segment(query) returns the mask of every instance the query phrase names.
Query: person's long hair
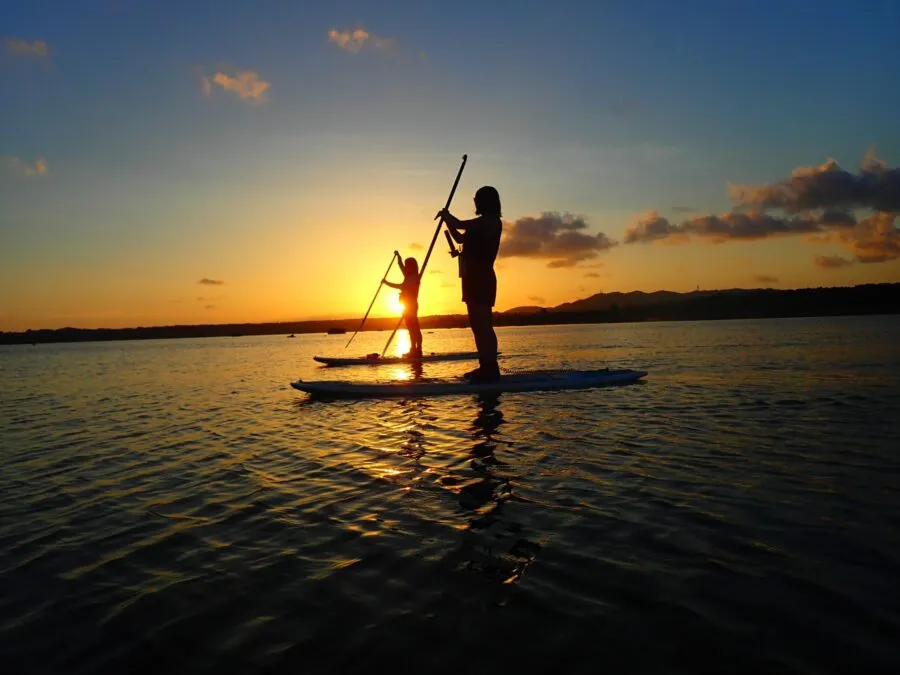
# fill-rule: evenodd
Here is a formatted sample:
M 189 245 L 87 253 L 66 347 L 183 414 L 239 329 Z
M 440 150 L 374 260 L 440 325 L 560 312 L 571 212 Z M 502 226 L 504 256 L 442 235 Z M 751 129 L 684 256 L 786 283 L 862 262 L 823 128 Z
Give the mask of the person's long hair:
M 477 215 L 491 217 L 502 217 L 500 196 L 497 190 L 491 186 L 483 186 L 477 190 L 474 197 L 475 207 L 475 211 Z
M 414 257 L 410 257 L 405 259 L 404 264 L 404 274 L 407 276 L 413 275 L 418 276 L 418 265 L 417 261 Z

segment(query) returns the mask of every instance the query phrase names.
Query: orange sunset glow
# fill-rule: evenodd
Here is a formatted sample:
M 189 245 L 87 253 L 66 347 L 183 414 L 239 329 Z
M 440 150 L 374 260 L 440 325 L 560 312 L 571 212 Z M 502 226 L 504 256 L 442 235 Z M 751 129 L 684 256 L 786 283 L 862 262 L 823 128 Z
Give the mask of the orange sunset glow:
M 808 76 L 805 93 L 778 84 L 783 62 L 753 81 L 784 99 L 763 122 L 754 111 L 769 94 L 748 89 L 712 67 L 717 57 L 684 64 L 645 54 L 634 62 L 617 63 L 618 49 L 591 34 L 582 37 L 597 53 L 586 59 L 575 35 L 548 60 L 512 44 L 517 57 L 471 56 L 471 63 L 427 39 L 398 15 L 379 25 L 336 26 L 327 11 L 285 22 L 304 29 L 287 41 L 248 33 L 239 46 L 212 36 L 209 20 L 193 23 L 194 10 L 178 10 L 212 43 L 202 50 L 176 38 L 162 61 L 144 58 L 160 45 L 125 44 L 114 61 L 74 29 L 3 38 L 0 73 L 9 101 L 0 110 L 5 135 L 0 152 L 0 329 L 143 326 L 361 318 L 394 251 L 422 262 L 434 233 L 434 214 L 445 204 L 462 155 L 469 158 L 450 207 L 458 218 L 474 217 L 473 194 L 484 184 L 498 188 L 505 223 L 497 263 L 497 312 L 521 306 L 551 307 L 602 292 L 840 286 L 900 280 L 900 241 L 895 190 L 900 144 L 895 118 L 897 87 L 872 85 L 873 100 L 856 108 L 813 105 L 819 91 L 834 92 L 833 68 Z M 439 236 L 421 282 L 419 316 L 464 313 L 456 262 Z M 708 70 L 704 87 L 675 87 L 699 63 Z M 373 319 L 402 311 L 389 295 L 372 308 Z M 106 7 L 94 28 L 114 26 L 121 17 Z M 867 65 L 894 62 L 881 53 L 864 57 Z M 865 49 L 886 50 L 869 40 Z

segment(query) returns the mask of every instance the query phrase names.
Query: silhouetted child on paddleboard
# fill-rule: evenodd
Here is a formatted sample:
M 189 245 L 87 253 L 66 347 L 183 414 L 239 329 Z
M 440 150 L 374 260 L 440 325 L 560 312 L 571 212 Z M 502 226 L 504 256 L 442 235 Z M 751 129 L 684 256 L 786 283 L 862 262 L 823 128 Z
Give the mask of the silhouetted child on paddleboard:
M 399 297 L 403 307 L 403 318 L 410 338 L 411 346 L 409 353 L 403 356 L 416 357 L 422 357 L 422 334 L 418 319 L 418 296 L 420 283 L 417 260 L 411 256 L 401 263 L 404 279 L 402 283 L 395 283 L 383 279 L 381 283 L 400 291 Z M 400 259 L 399 252 L 394 253 Z

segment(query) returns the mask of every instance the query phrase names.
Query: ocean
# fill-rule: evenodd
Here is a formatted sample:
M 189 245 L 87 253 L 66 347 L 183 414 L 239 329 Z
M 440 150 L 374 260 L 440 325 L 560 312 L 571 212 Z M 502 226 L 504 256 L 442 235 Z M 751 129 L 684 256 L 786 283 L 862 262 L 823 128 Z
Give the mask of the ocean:
M 380 353 L 388 332 L 360 333 L 346 350 L 347 334 L 217 338 L 0 347 L 0 673 L 371 673 L 382 667 L 440 673 L 898 673 L 900 661 L 900 315 L 499 328 L 501 365 L 507 369 L 627 367 L 649 371 L 641 384 L 592 390 L 383 400 L 315 401 L 288 386 L 295 379 L 383 380 L 411 377 L 410 366 L 322 368 L 311 357 Z M 468 330 L 426 331 L 425 351 L 472 350 Z M 425 377 L 455 375 L 476 365 L 464 361 L 424 364 Z

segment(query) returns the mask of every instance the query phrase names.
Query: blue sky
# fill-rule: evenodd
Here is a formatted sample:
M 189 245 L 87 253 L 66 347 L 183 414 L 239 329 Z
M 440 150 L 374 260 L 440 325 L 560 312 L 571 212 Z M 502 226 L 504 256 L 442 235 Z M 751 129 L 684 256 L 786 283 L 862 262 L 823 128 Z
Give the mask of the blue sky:
M 898 2 L 429 2 L 155 2 L 88 0 L 76 3 L 2 0 L 0 67 L 0 153 L 6 169 L 0 177 L 0 329 L 46 326 L 283 319 L 361 313 L 393 249 L 430 240 L 433 212 L 444 203 L 462 152 L 470 159 L 453 209 L 467 217 L 475 188 L 487 182 L 499 187 L 509 221 L 550 211 L 581 213 L 593 232 L 621 240 L 632 219 L 652 209 L 673 218 L 672 206 L 718 215 L 733 208 L 727 184 L 766 184 L 832 158 L 852 172 L 871 148 L 891 167 L 900 159 Z M 681 246 L 618 246 L 573 266 L 548 269 L 541 255 L 506 259 L 508 285 L 501 275 L 500 310 L 538 297 L 551 305 L 602 290 L 685 290 L 684 265 L 692 271 L 690 286 L 753 286 L 753 276 L 769 276 L 785 287 L 899 279 L 896 259 L 829 270 L 812 264 L 812 248 L 799 240 L 780 238 L 744 243 Z M 434 288 L 433 311 L 461 311 L 450 260 L 435 260 L 448 285 Z M 194 299 L 201 276 L 225 279 L 215 302 Z M 318 280 L 332 274 L 363 290 L 309 293 Z M 252 73 L 245 97 L 220 85 Z M 349 50 L 356 29 L 367 32 L 359 51 Z M 332 29 L 352 40 L 343 46 L 328 37 Z

